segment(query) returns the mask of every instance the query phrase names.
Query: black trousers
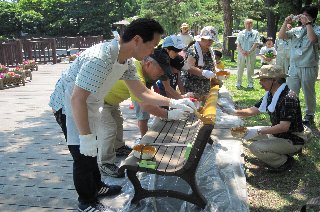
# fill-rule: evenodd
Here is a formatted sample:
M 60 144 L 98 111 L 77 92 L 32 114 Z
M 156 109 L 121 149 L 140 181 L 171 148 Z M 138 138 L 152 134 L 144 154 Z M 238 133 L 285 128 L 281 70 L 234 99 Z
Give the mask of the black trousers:
M 90 203 L 94 203 L 97 199 L 97 194 L 101 187 L 105 185 L 101 180 L 101 175 L 98 166 L 97 161 L 97 157 L 86 156 L 80 153 L 80 145 L 68 145 L 69 150 L 73 158 L 73 175 L 74 185 L 77 192 L 79 196 L 78 199 L 79 202 L 85 204 Z
M 66 140 L 67 142 L 67 132 L 66 119 L 66 115 L 62 113 L 62 109 L 60 109 L 54 113 L 55 118 L 57 123 L 58 123 L 62 130 Z

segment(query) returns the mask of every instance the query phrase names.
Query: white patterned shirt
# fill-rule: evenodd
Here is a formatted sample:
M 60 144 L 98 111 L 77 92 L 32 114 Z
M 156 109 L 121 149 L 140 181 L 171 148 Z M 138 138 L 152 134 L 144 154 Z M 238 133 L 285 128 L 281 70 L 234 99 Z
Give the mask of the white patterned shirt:
M 118 42 L 115 40 L 110 41 L 112 42 L 101 43 L 94 46 L 81 53 L 79 57 L 71 64 L 67 70 L 63 72 L 61 77 L 56 84 L 54 92 L 51 94 L 50 99 L 49 106 L 56 110 L 64 107 L 66 85 L 73 82 L 79 87 L 90 92 L 94 94 L 102 93 L 102 85 L 106 82 L 108 82 L 110 88 L 119 78 L 115 79 L 112 79 L 112 65 L 116 62 L 118 55 Z M 121 75 L 120 79 L 125 80 L 140 80 L 136 74 L 136 70 L 131 58 L 129 59 L 127 61 L 128 69 Z M 103 99 L 105 92 L 103 92 L 102 100 Z

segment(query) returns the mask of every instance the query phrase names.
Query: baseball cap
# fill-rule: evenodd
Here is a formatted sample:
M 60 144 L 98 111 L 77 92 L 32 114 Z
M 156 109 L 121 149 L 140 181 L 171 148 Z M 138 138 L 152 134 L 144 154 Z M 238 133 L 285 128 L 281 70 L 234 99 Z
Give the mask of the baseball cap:
M 259 79 L 272 78 L 285 78 L 289 76 L 290 75 L 285 74 L 285 73 L 282 67 L 277 65 L 264 65 L 259 69 L 261 70 L 252 77 L 253 78 Z
M 150 57 L 157 61 L 160 66 L 164 72 L 166 76 L 168 76 L 169 77 L 172 73 L 170 65 L 170 58 L 166 51 L 167 50 L 161 49 L 163 48 L 159 48 L 154 50 L 153 54 L 150 55 Z
M 200 33 L 200 38 L 206 39 L 208 40 L 212 40 L 216 42 L 218 41 L 217 34 L 218 36 L 218 33 L 216 29 L 214 27 L 210 26 L 207 26 L 203 28 Z
M 162 46 L 163 48 L 170 47 L 170 46 L 175 48 L 178 49 L 184 49 L 186 46 L 182 41 L 181 37 L 176 35 L 171 35 L 167 37 L 166 37 L 163 42 Z

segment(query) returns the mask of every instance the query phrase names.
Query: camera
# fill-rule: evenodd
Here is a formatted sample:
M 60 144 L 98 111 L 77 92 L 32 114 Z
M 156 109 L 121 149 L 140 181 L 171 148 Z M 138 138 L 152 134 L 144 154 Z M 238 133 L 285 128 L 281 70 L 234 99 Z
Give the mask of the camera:
M 293 21 L 299 21 L 300 19 L 300 15 L 291 15 L 292 22 Z

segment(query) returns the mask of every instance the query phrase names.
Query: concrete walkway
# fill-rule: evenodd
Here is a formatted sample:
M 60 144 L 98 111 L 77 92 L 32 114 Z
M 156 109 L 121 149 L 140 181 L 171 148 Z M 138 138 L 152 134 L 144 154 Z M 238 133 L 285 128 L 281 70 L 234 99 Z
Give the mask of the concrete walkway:
M 0 106 L 1 114 L 0 119 L 1 123 L 0 128 L 0 211 L 74 211 L 77 203 L 77 195 L 73 185 L 72 174 L 72 160 L 60 129 L 56 122 L 48 105 L 49 97 L 60 74 L 69 65 L 65 64 L 57 64 L 53 65 L 39 65 L 39 71 L 33 73 L 33 80 L 27 82 L 25 86 L 12 87 L 0 91 Z M 246 193 L 245 177 L 241 168 L 241 146 L 239 141 L 233 140 L 227 130 L 216 129 L 213 136 L 216 141 L 215 145 L 217 157 L 216 166 L 220 174 L 226 176 L 226 173 L 237 173 L 231 178 L 225 178 L 223 184 L 228 188 L 224 191 L 233 191 L 232 199 L 226 201 L 230 206 L 218 211 L 228 211 L 226 208 L 232 208 L 236 211 L 245 211 L 247 198 Z M 129 100 L 120 105 L 125 117 L 124 136 L 128 145 L 132 145 L 139 135 L 133 110 L 128 110 Z M 124 206 L 129 204 L 128 198 L 124 198 L 119 208 L 113 207 L 114 211 L 119 211 Z M 103 202 L 111 203 L 112 199 L 105 198 Z M 243 209 L 236 210 L 241 204 Z

